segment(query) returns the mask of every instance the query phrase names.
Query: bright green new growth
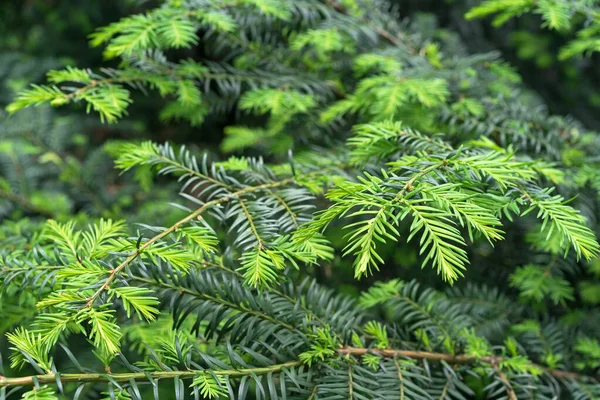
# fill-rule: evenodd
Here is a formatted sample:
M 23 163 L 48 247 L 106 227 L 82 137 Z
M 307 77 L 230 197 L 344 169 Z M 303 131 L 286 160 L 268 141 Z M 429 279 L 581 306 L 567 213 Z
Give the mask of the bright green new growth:
M 358 134 L 349 140 L 350 156 L 357 163 L 367 163 L 372 156 L 404 155 L 388 164 L 388 168 L 382 171 L 381 177 L 367 175 L 358 182 L 343 182 L 326 193 L 334 205 L 320 214 L 306 226 L 301 227 L 297 235 L 306 239 L 324 230 L 330 222 L 339 217 L 352 218 L 364 216 L 360 221 L 346 225 L 348 244 L 344 251 L 355 256 L 355 273 L 357 277 L 370 273 L 384 260 L 377 253 L 377 244 L 390 240 L 398 240 L 400 224 L 408 217 L 412 217 L 407 242 L 417 236 L 421 254 L 425 254 L 424 265 L 430 261 L 443 278 L 451 283 L 460 277 L 468 262 L 465 242 L 458 228 L 466 228 L 471 241 L 481 235 L 492 244 L 503 237 L 500 218 L 504 216 L 525 215 L 536 209 L 544 227 L 549 224 L 548 237 L 554 233 L 560 236 L 560 245 L 566 253 L 571 246 L 579 257 L 593 258 L 599 250 L 594 234 L 585 227 L 585 220 L 564 203 L 564 198 L 548 195 L 551 191 L 536 186 L 535 180 L 539 178 L 534 164 L 515 161 L 514 154 L 480 149 L 476 147 L 455 150 L 439 139 L 433 140 L 398 124 L 381 123 L 356 127 Z M 426 149 L 436 153 L 429 157 Z
M 0 375 L 0 398 L 17 386 L 33 387 L 22 398 L 55 399 L 93 389 L 111 399 L 160 398 L 166 385 L 173 385 L 175 398 L 338 399 L 489 399 L 551 398 L 596 399 L 600 394 L 598 321 L 585 317 L 600 301 L 593 293 L 600 273 L 595 204 L 599 192 L 593 176 L 600 173 L 593 135 L 582 135 L 579 123 L 551 115 L 519 94 L 520 76 L 494 54 L 470 55 L 456 48 L 458 39 L 450 35 L 420 35 L 418 27 L 399 25 L 384 1 L 170 0 L 148 13 L 130 16 L 96 31 L 90 38 L 92 46 L 104 46 L 106 59 L 119 58 L 119 68 L 95 71 L 72 67 L 48 72 L 48 85 L 33 85 L 21 92 L 7 110 L 17 118 L 28 106 L 82 104 L 109 124 L 127 117 L 135 92 L 149 90 L 162 97 L 160 119 L 190 123 L 200 136 L 217 119 L 229 114 L 220 150 L 239 155 L 221 160 L 210 151 L 197 151 L 191 146 L 128 140 L 106 144 L 124 181 L 139 182 L 138 192 L 164 186 L 181 195 L 175 219 L 167 223 L 155 211 L 151 220 L 82 219 L 35 207 L 8 179 L 0 189 L 31 212 L 53 217 L 23 234 L 20 227 L 8 226 L 0 274 L 3 295 L 28 291 L 28 310 L 8 328 L 11 369 L 31 368 L 31 372 Z M 549 28 L 563 30 L 573 26 L 561 2 L 489 0 L 470 11 L 468 18 L 499 14 L 498 23 L 528 11 L 539 12 Z M 325 283 L 339 284 L 348 272 L 356 278 L 401 277 L 375 282 L 355 296 L 338 294 L 312 277 L 323 270 Z M 204 45 L 205 59 L 184 52 Z

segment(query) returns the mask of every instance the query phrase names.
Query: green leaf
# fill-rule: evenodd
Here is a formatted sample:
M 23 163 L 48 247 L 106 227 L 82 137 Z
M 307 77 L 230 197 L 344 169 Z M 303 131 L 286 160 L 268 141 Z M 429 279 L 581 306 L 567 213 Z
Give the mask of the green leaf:
M 465 351 L 466 354 L 477 358 L 481 358 L 486 357 L 492 355 L 492 351 L 490 345 L 486 339 L 475 334 L 474 329 L 465 329 L 463 332 L 463 336 L 466 342 Z
M 189 270 L 194 262 L 197 261 L 194 255 L 189 251 L 178 243 L 174 243 L 169 245 L 162 243 L 156 243 L 144 249 L 142 255 L 149 258 L 154 262 L 157 262 L 157 258 L 172 265 L 174 267 L 179 269 L 184 272 Z
M 561 236 L 561 244 L 565 250 L 565 256 L 571 246 L 579 259 L 582 255 L 587 261 L 597 257 L 600 251 L 600 247 L 593 232 L 587 227 L 586 220 L 577 210 L 569 206 L 562 196 L 557 195 L 550 197 L 533 199 L 529 208 L 522 213 L 523 216 L 535 209 L 538 208 L 537 218 L 542 219 L 543 223 L 541 230 L 547 232 L 547 237 L 557 234 Z
M 373 345 L 379 349 L 386 349 L 390 347 L 386 327 L 382 324 L 376 321 L 370 321 L 365 325 L 364 329 L 365 333 L 374 337 L 377 342 Z
M 115 317 L 112 315 L 116 312 L 113 310 L 98 310 L 94 308 L 88 308 L 84 314 L 91 326 L 89 336 L 95 347 L 107 355 L 113 355 L 120 352 L 120 344 L 121 334 L 119 326 L 116 323 Z
M 54 106 L 62 105 L 68 103 L 69 99 L 58 87 L 54 86 L 51 87 L 47 86 L 31 85 L 32 88 L 21 91 L 17 96 L 15 100 L 6 107 L 7 111 L 12 114 L 24 108 L 32 106 L 37 106 L 49 102 Z
M 384 206 L 378 209 L 372 210 L 364 208 L 347 216 L 350 217 L 366 217 L 366 219 L 346 225 L 345 228 L 351 230 L 346 236 L 348 243 L 344 250 L 344 255 L 352 254 L 355 258 L 354 264 L 355 276 L 357 278 L 372 273 L 372 269 L 379 270 L 378 263 L 384 262 L 377 252 L 377 243 L 386 243 L 386 238 L 396 241 L 400 234 L 392 223 L 396 222 L 390 208 Z
M 543 27 L 544 26 L 560 31 L 567 31 L 571 28 L 571 24 L 570 20 L 571 16 L 571 10 L 568 2 L 560 0 L 539 0 L 536 4 L 537 8 L 536 12 L 540 14 L 544 21 Z
M 225 153 L 229 153 L 257 145 L 270 136 L 266 130 L 258 128 L 251 128 L 243 126 L 229 126 L 224 129 L 225 137 L 221 144 L 221 148 Z
M 81 242 L 81 232 L 75 230 L 75 221 L 70 221 L 64 224 L 60 224 L 54 220 L 48 220 L 44 232 L 45 239 L 50 240 L 55 243 L 56 246 L 76 258 L 78 254 Z
M 168 17 L 157 24 L 155 29 L 159 40 L 166 48 L 186 48 L 198 43 L 198 38 L 196 34 L 197 29 L 194 23 L 188 19 L 174 15 Z
M 493 25 L 497 27 L 503 24 L 508 20 L 531 10 L 531 8 L 534 4 L 534 0 L 486 0 L 471 9 L 466 13 L 465 17 L 467 20 L 485 17 L 494 14 L 499 14 L 493 21 Z
M 290 19 L 292 15 L 291 5 L 288 2 L 279 0 L 238 0 L 243 4 L 249 5 L 254 7 L 262 14 L 286 21 Z M 234 5 L 239 1 L 235 0 Z
M 123 221 L 113 221 L 110 219 L 101 219 L 90 227 L 89 230 L 82 233 L 82 240 L 81 245 L 86 255 L 92 258 L 102 257 L 106 255 L 108 251 L 114 250 L 110 244 L 110 240 L 124 235 L 126 228 Z
M 350 155 L 350 159 L 352 163 L 360 165 L 372 160 L 384 159 L 396 153 L 411 153 L 419 151 L 446 151 L 452 149 L 449 145 L 441 140 L 437 137 L 431 137 L 415 131 L 405 126 L 401 122 L 387 121 L 356 125 L 353 128 L 353 135 L 346 143 L 351 150 Z
M 86 85 L 92 83 L 92 78 L 89 70 L 74 68 L 69 66 L 62 70 L 52 70 L 47 73 L 47 77 L 49 82 L 55 84 L 66 82 L 74 82 Z
M 383 72 L 389 74 L 400 71 L 403 65 L 396 58 L 379 54 L 371 53 L 365 53 L 354 58 L 354 69 L 357 76 L 362 76 L 374 70 Z
M 551 270 L 533 265 L 528 265 L 523 267 L 518 268 L 510 277 L 511 286 L 518 287 L 521 292 L 521 296 L 532 300 L 541 301 L 548 297 L 556 304 L 574 300 L 574 292 L 573 288 L 568 281 L 558 276 L 552 275 Z
M 231 16 L 224 12 L 214 11 L 207 11 L 200 9 L 197 12 L 197 16 L 202 23 L 213 29 L 217 31 L 228 32 L 233 32 L 237 29 L 237 25 L 235 20 Z
M 283 256 L 279 253 L 258 247 L 244 253 L 240 259 L 241 263 L 240 271 L 243 271 L 243 275 L 246 283 L 253 287 L 268 287 L 279 278 L 279 272 L 284 269 L 285 265 Z
M 141 143 L 132 143 L 128 142 L 120 143 L 112 151 L 119 156 L 115 161 L 115 167 L 124 171 L 127 171 L 132 168 L 137 166 L 141 166 L 149 163 L 160 156 L 159 146 L 151 141 L 145 141 Z
M 211 228 L 203 226 L 195 225 L 178 229 L 177 232 L 187 239 L 191 243 L 197 245 L 203 252 L 210 253 L 217 253 L 217 246 L 219 242 L 214 232 Z
M 209 370 L 205 370 L 195 376 L 191 387 L 198 387 L 200 391 L 201 396 L 205 398 L 218 398 L 222 396 L 225 396 L 229 393 L 227 387 L 226 378 L 223 376 L 217 375 L 213 372 Z
M 185 107 L 194 106 L 199 106 L 202 102 L 202 95 L 200 89 L 196 85 L 194 81 L 190 80 L 181 80 L 177 82 L 177 92 L 178 102 Z
M 352 52 L 354 49 L 353 42 L 339 30 L 335 28 L 330 29 L 312 29 L 304 32 L 296 36 L 292 41 L 290 45 L 291 49 L 296 51 L 300 51 L 305 47 L 310 46 L 319 54 L 323 56 L 335 52 Z
M 324 361 L 336 354 L 336 351 L 338 347 L 337 339 L 333 335 L 328 326 L 323 328 L 316 328 L 315 332 L 308 335 L 311 339 L 311 345 L 310 349 L 302 353 L 298 356 L 301 361 L 310 367 L 314 364 L 320 361 Z
M 462 247 L 466 246 L 465 242 L 455 224 L 451 218 L 452 214 L 442 210 L 426 205 L 419 205 L 406 202 L 407 209 L 400 218 L 403 219 L 410 213 L 413 217 L 413 221 L 410 227 L 410 235 L 407 241 L 409 241 L 418 234 L 421 233 L 421 238 L 419 243 L 420 249 L 420 254 L 426 254 L 424 264 L 431 260 L 439 275 L 440 273 L 443 279 L 451 283 L 455 281 L 461 276 L 466 264 L 469 263 L 466 251 Z
M 52 388 L 44 386 L 40 388 L 35 388 L 25 393 L 23 393 L 22 398 L 24 400 L 57 400 L 59 399 Z
M 501 360 L 499 365 L 501 369 L 508 370 L 515 373 L 525 373 L 530 374 L 537 377 L 543 374 L 544 370 L 539 366 L 534 364 L 525 356 L 521 355 L 517 355 L 509 358 L 505 358 Z
M 38 336 L 47 352 L 50 352 L 59 339 L 61 334 L 66 330 L 68 326 L 73 320 L 73 318 L 67 314 L 62 312 L 56 313 L 44 313 L 37 316 L 33 325 L 34 328 L 32 332 Z
M 44 371 L 51 371 L 52 360 L 42 339 L 41 334 L 36 334 L 21 327 L 16 329 L 13 333 L 7 333 L 6 336 L 11 346 L 10 348 L 13 352 L 11 356 L 11 368 L 21 368 L 27 364 L 34 362 Z M 24 356 L 26 353 L 31 359 L 31 360 Z
M 120 21 L 98 31 L 90 36 L 92 45 L 96 46 L 104 42 L 109 42 L 104 53 L 106 58 L 112 58 L 122 55 L 131 55 L 136 52 L 151 48 L 156 48 L 159 44 L 159 39 L 157 33 L 157 28 L 160 23 L 151 15 L 136 15 L 125 18 Z
M 364 308 L 370 308 L 386 302 L 399 294 L 399 290 L 403 283 L 400 279 L 394 279 L 387 282 L 377 282 L 372 286 L 370 287 L 368 291 L 362 293 L 359 302 L 360 306 Z
M 259 115 L 269 113 L 275 116 L 292 115 L 299 113 L 305 113 L 310 109 L 315 107 L 316 103 L 313 97 L 294 90 L 287 90 L 264 88 L 257 88 L 244 93 L 240 99 L 239 108 L 243 110 L 251 111 Z
M 78 99 L 84 100 L 87 104 L 86 109 L 88 113 L 93 110 L 99 113 L 102 122 L 113 123 L 127 114 L 126 109 L 131 101 L 130 92 L 120 85 L 116 84 L 110 84 L 96 87 L 82 92 L 78 95 Z
M 585 364 L 591 368 L 596 368 L 600 367 L 600 343 L 597 339 L 586 337 L 581 338 L 577 338 L 574 349 L 584 360 Z
M 492 245 L 494 241 L 503 240 L 503 231 L 498 228 L 502 225 L 500 221 L 495 214 L 496 210 L 490 210 L 484 206 L 477 204 L 479 199 L 477 195 L 463 192 L 460 191 L 460 185 L 448 183 L 435 186 L 426 184 L 420 187 L 420 191 L 425 201 L 433 201 L 445 211 L 451 213 L 461 226 L 466 226 L 471 240 L 474 241 L 475 234 L 480 234 L 486 238 Z
M 123 301 L 123 305 L 129 318 L 132 310 L 136 312 L 139 318 L 143 318 L 149 321 L 153 321 L 160 312 L 155 306 L 159 305 L 160 303 L 156 297 L 152 296 L 154 293 L 151 289 L 128 286 L 121 286 L 123 287 L 114 288 L 109 290 L 110 293 L 114 294 Z
M 516 161 L 513 153 L 509 153 L 505 154 L 497 151 L 490 151 L 462 158 L 459 158 L 452 162 L 465 169 L 465 173 L 470 173 L 474 175 L 479 179 L 483 180 L 487 177 L 492 178 L 499 188 L 504 192 L 510 187 L 514 187 L 526 181 L 535 178 L 536 172 L 531 168 L 529 163 Z

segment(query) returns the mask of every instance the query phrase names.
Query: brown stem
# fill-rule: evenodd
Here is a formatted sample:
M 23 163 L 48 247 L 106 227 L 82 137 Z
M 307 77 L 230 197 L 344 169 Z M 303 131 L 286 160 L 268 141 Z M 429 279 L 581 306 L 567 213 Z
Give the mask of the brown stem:
M 159 240 L 177 230 L 179 226 L 187 223 L 200 215 L 209 208 L 216 205 L 228 202 L 233 199 L 236 199 L 248 193 L 285 185 L 291 183 L 293 179 L 288 179 L 278 182 L 270 183 L 246 188 L 217 199 L 205 203 L 199 208 L 167 229 L 158 234 L 147 241 L 137 249 L 115 268 L 111 272 L 108 278 L 104 281 L 96 292 L 88 299 L 87 306 L 90 308 L 103 291 L 109 288 L 111 283 L 115 280 L 118 274 L 124 269 L 134 260 L 147 248 Z
M 403 357 L 414 359 L 425 359 L 431 361 L 444 361 L 450 364 L 465 364 L 477 362 L 482 362 L 496 367 L 504 358 L 491 356 L 478 358 L 473 356 L 465 355 L 454 355 L 450 354 L 408 350 L 382 349 L 355 348 L 353 347 L 342 347 L 337 352 L 342 355 L 350 355 L 360 357 L 369 353 L 379 355 L 386 358 Z M 562 379 L 581 380 L 590 379 L 591 377 L 568 371 L 547 368 L 532 363 L 532 365 L 540 368 L 544 370 L 549 374 L 556 378 Z
M 381 349 L 358 348 L 350 347 L 345 347 L 338 350 L 338 353 L 344 355 L 351 355 L 359 357 L 363 356 L 369 353 L 376 354 L 386 358 L 403 357 L 415 359 L 426 359 L 432 361 L 444 361 L 453 364 L 463 364 L 472 362 L 476 359 L 470 356 L 462 355 L 454 355 L 441 353 L 407 350 Z

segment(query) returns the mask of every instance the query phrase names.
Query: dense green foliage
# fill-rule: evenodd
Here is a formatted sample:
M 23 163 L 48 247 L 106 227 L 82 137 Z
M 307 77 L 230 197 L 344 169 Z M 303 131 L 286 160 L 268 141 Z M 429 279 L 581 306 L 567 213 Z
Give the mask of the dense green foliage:
M 600 55 L 593 51 L 595 32 L 598 28 L 598 2 L 594 0 L 588 1 L 555 0 L 549 1 L 500 1 L 456 0 L 451 3 L 421 0 L 415 3 L 415 10 L 426 8 L 436 13 L 447 27 L 460 33 L 469 49 L 477 52 L 493 50 L 500 50 L 505 58 L 518 68 L 528 86 L 535 89 L 554 112 L 573 115 L 590 127 L 596 129 L 600 126 L 596 110 L 599 103 L 598 70 L 595 66 Z M 464 20 L 467 13 L 471 19 Z M 405 1 L 397 3 L 404 5 Z
M 1 265 L 0 327 L 7 341 L 1 347 L 0 398 L 51 399 L 67 398 L 446 399 L 595 399 L 600 397 L 600 271 L 598 235 L 599 136 L 574 119 L 548 113 L 542 97 L 526 88 L 519 73 L 495 52 L 473 53 L 457 33 L 437 27 L 434 16 L 418 14 L 404 22 L 384 0 L 168 0 L 119 18 L 89 34 L 91 48 L 102 48 L 102 57 L 37 66 L 30 74 L 17 75 L 28 57 L 11 53 L 4 81 L 7 90 L 17 89 L 0 129 Z M 564 1 L 488 0 L 469 10 L 468 19 L 494 15 L 499 23 L 528 12 L 541 15 L 543 27 L 580 32 L 559 55 L 560 59 L 596 51 L 593 43 L 595 4 L 585 0 L 566 10 Z M 51 69 L 40 83 L 37 67 Z M 579 30 L 584 16 L 590 25 Z

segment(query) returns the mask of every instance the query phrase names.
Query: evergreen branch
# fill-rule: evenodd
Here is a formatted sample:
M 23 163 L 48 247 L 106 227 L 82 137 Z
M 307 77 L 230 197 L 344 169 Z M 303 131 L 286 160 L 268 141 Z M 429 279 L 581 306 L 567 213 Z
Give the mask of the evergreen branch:
M 499 363 L 507 358 L 491 356 L 480 357 L 462 354 L 457 355 L 453 354 L 408 350 L 383 349 L 367 348 L 343 347 L 337 351 L 340 355 L 361 357 L 370 354 L 375 354 L 386 358 L 403 357 L 411 359 L 424 360 L 440 362 L 446 362 L 450 364 L 467 364 L 481 362 L 493 366 L 499 365 Z M 547 368 L 531 362 L 528 366 L 541 369 L 558 379 L 565 379 L 583 381 L 596 378 L 569 371 Z
M 120 272 L 124 269 L 150 246 L 161 239 L 176 231 L 180 226 L 185 224 L 198 217 L 209 208 L 219 204 L 225 203 L 250 193 L 266 189 L 278 187 L 291 183 L 294 179 L 287 179 L 281 181 L 245 188 L 221 198 L 215 199 L 205 203 L 199 208 L 170 227 L 164 230 L 160 233 L 151 238 L 129 255 L 124 261 L 111 271 L 109 277 L 102 283 L 100 287 L 89 299 L 87 303 L 87 307 L 91 307 L 96 299 L 106 290 L 110 288 L 110 284 L 114 281 Z
M 94 70 L 70 67 L 47 73 L 47 85 L 26 87 L 6 109 L 11 114 L 23 108 L 45 104 L 56 107 L 76 103 L 100 114 L 100 121 L 114 122 L 126 116 L 134 91 L 155 92 L 161 101 L 160 120 L 184 120 L 210 134 L 223 129 L 221 116 L 231 116 L 221 150 L 239 152 L 249 147 L 257 158 L 234 157 L 219 163 L 197 158 L 184 147 L 122 141 L 108 146 L 120 171 L 138 167 L 133 176 L 149 192 L 153 175 L 172 175 L 181 185 L 179 194 L 190 202 L 181 216 L 159 215 L 132 238 L 122 224 L 104 220 L 79 230 L 87 221 L 81 211 L 120 218 L 134 208 L 144 213 L 155 210 L 153 202 L 176 194 L 158 189 L 139 197 L 130 179 L 94 179 L 106 170 L 79 160 L 94 144 L 57 125 L 30 126 L 19 119 L 0 148 L 0 200 L 0 217 L 34 214 L 36 205 L 62 217 L 41 227 L 25 219 L 1 225 L 0 243 L 8 245 L 0 252 L 1 312 L 8 315 L 0 329 L 8 331 L 11 368 L 32 367 L 22 378 L 0 376 L 0 395 L 22 394 L 18 386 L 30 386 L 26 399 L 85 394 L 87 382 L 103 382 L 111 399 L 146 398 L 174 386 L 176 399 L 187 398 L 185 378 L 194 398 L 253 397 L 449 399 L 488 396 L 506 399 L 565 396 L 575 399 L 600 397 L 598 323 L 589 312 L 598 301 L 593 292 L 600 274 L 597 211 L 598 139 L 577 121 L 548 114 L 541 101 L 519 90 L 521 81 L 514 69 L 493 54 L 472 55 L 452 30 L 438 36 L 434 21 L 420 17 L 411 24 L 398 21 L 395 7 L 385 0 L 182 0 L 126 17 L 92 34 L 92 46 L 106 46 L 105 57 L 122 59 L 117 67 Z M 557 58 L 599 50 L 600 9 L 586 0 L 484 0 L 469 17 L 497 14 L 495 24 L 533 10 L 548 28 L 564 31 L 587 25 Z M 322 267 L 330 287 L 346 281 L 335 274 L 351 253 L 357 278 L 384 265 L 391 269 L 431 264 L 451 284 L 467 268 L 474 283 L 489 280 L 515 285 L 533 302 L 516 302 L 519 292 L 480 286 L 440 291 L 397 279 L 377 283 L 357 300 L 356 293 L 337 293 L 307 276 L 304 266 Z M 78 373 L 60 375 L 52 351 L 59 341 Z M 79 332 L 87 338 L 107 373 L 68 337 Z M 322 234 L 335 219 L 345 234 L 331 237 L 342 258 L 334 256 L 333 246 Z M 546 297 L 569 304 L 568 311 L 542 303 Z M 91 187 L 104 201 L 81 203 Z M 177 137 L 184 143 L 191 131 L 183 130 Z M 123 357 L 137 351 L 133 366 Z M 63 211 L 72 210 L 73 218 L 62 221 Z M 572 207 L 563 196 L 579 197 Z M 529 230 L 539 219 L 540 233 Z M 322 193 L 330 203 L 313 200 Z M 118 356 L 123 364 L 112 374 Z
M 226 184 L 212 177 L 205 174 L 200 173 L 200 172 L 188 167 L 182 163 L 176 161 L 161 154 L 156 157 L 161 160 L 165 164 L 170 165 L 186 172 L 190 176 L 196 176 L 211 183 L 216 185 L 221 186 L 230 191 L 235 189 L 231 186 Z
M 324 320 L 317 315 L 309 308 L 303 302 L 293 298 L 281 291 L 273 287 L 267 286 L 260 289 L 263 291 L 272 293 L 277 296 L 284 299 L 295 306 L 297 306 L 304 312 L 313 320 L 318 322 L 323 328 L 328 325 Z M 215 262 L 202 261 L 203 266 L 212 266 L 220 269 L 225 272 L 233 275 L 240 279 L 244 280 L 244 275 L 238 271 L 228 268 L 221 262 L 223 261 Z
M 0 387 L 29 386 L 33 386 L 37 384 L 56 384 L 58 381 L 62 383 L 75 382 L 79 383 L 96 382 L 110 382 L 125 383 L 133 381 L 147 381 L 151 379 L 190 379 L 209 370 L 182 370 L 178 371 L 168 371 L 125 373 L 112 373 L 108 374 L 98 373 L 70 374 L 60 374 L 60 376 L 53 374 L 36 375 L 12 378 L 0 376 Z M 264 367 L 224 370 L 210 370 L 210 372 L 218 376 L 234 377 L 244 377 L 250 374 L 261 375 L 266 375 L 272 373 L 278 373 L 289 368 L 297 367 L 301 365 L 302 361 L 291 361 L 266 367 Z
M 290 331 L 296 332 L 297 328 L 291 325 L 281 321 L 263 312 L 261 312 L 245 307 L 241 304 L 237 304 L 215 296 L 198 292 L 189 288 L 175 285 L 164 282 L 147 279 L 140 276 L 132 276 L 131 279 L 157 288 L 173 290 L 181 294 L 187 294 L 195 298 L 212 302 L 223 305 L 244 314 L 254 315 L 255 317 L 266 320 L 275 325 L 278 325 Z
M 413 190 L 416 181 L 424 177 L 430 173 L 448 164 L 446 159 L 444 161 L 430 165 L 411 177 L 404 185 L 403 189 L 395 196 L 394 202 L 400 201 L 408 192 Z
M 35 375 L 11 378 L 0 376 L 0 387 L 29 386 L 34 386 L 37 382 L 41 384 L 51 384 L 73 382 L 85 383 L 90 382 L 116 382 L 145 381 L 151 379 L 190 379 L 208 370 L 187 370 L 183 371 L 168 371 L 104 374 L 100 373 L 62 374 L 58 376 L 54 374 Z M 369 354 L 373 354 L 386 358 L 396 359 L 400 357 L 417 360 L 424 360 L 454 364 L 484 363 L 492 367 L 498 366 L 504 358 L 491 356 L 481 357 L 466 355 L 459 355 L 411 350 L 381 349 L 349 347 L 344 347 L 337 350 L 337 354 L 342 357 L 352 356 L 357 357 L 362 357 Z M 297 360 L 265 367 L 249 368 L 233 370 L 209 370 L 217 376 L 242 377 L 250 374 L 263 375 L 271 373 L 278 373 L 286 369 L 301 366 L 304 362 Z M 547 368 L 532 363 L 530 366 L 540 368 L 555 378 L 580 381 L 585 381 L 594 378 L 574 372 Z
M 464 265 L 469 262 L 466 251 L 463 247 L 465 244 L 459 231 L 450 219 L 448 213 L 436 209 L 426 205 L 414 205 L 409 202 L 404 203 L 412 213 L 413 217 L 413 222 L 410 228 L 411 232 L 408 241 L 417 234 L 422 232 L 420 243 L 421 249 L 420 253 L 426 253 L 425 262 L 431 260 L 438 271 L 446 281 L 452 283 L 464 274 L 460 271 L 466 269 Z
M 536 198 L 525 192 L 523 196 L 530 201 L 530 207 L 522 213 L 525 215 L 537 208 L 538 212 L 537 217 L 543 220 L 542 231 L 547 232 L 547 239 L 554 233 L 561 236 L 561 244 L 565 249 L 565 256 L 570 248 L 562 243 L 571 244 L 575 251 L 578 259 L 583 256 L 587 261 L 597 257 L 600 251 L 600 246 L 597 241 L 594 233 L 587 226 L 585 217 L 582 216 L 579 211 L 568 206 L 563 197 L 558 195 L 549 197 L 546 190 L 540 198 Z

